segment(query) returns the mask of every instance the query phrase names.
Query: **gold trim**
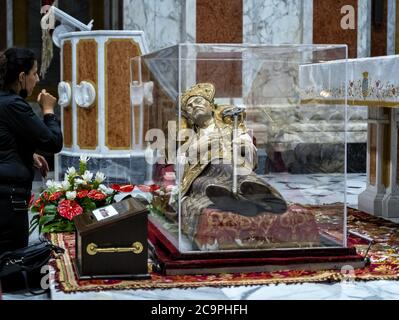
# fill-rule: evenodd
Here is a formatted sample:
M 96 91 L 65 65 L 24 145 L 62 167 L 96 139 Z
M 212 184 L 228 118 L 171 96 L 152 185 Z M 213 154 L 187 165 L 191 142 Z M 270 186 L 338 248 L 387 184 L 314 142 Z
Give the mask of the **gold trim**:
M 351 100 L 347 99 L 347 105 L 352 106 L 360 106 L 381 107 L 386 107 L 399 108 L 399 101 L 397 102 L 382 101 L 360 100 Z M 343 105 L 345 101 L 343 100 L 337 99 L 333 100 L 315 99 L 303 99 L 305 100 L 300 100 L 300 104 L 307 104 L 314 105 L 318 104 L 339 105 Z
M 63 42 L 62 51 L 62 80 L 69 83 L 71 88 L 71 101 L 69 105 L 62 109 L 63 117 L 63 133 L 65 133 L 65 109 L 70 108 L 71 116 L 71 126 L 70 131 L 71 139 L 70 144 L 66 144 L 65 140 L 63 141 L 64 143 L 64 147 L 68 148 L 72 148 L 73 144 L 73 113 L 72 108 L 73 100 L 72 102 L 73 96 L 72 78 L 73 72 L 73 48 L 72 41 L 70 40 L 66 40 Z M 65 47 L 66 45 L 70 46 L 70 71 L 71 79 L 65 79 Z
M 80 149 L 92 150 L 96 150 L 99 144 L 98 129 L 98 120 L 99 114 L 98 109 L 98 77 L 98 42 L 94 39 L 80 39 L 76 45 L 76 75 L 77 83 L 84 81 L 90 82 L 95 88 L 96 92 L 96 98 L 94 103 L 89 108 L 95 108 L 96 112 L 95 126 L 96 136 L 96 146 L 87 146 L 79 144 L 80 133 L 79 128 L 79 122 L 80 118 L 79 116 L 79 112 L 77 112 L 77 144 Z M 94 41 L 95 45 L 95 70 L 96 77 L 95 82 L 91 79 L 80 79 L 79 70 L 79 44 L 89 43 Z
M 131 149 L 134 143 L 132 140 L 133 132 L 133 128 L 130 120 L 130 127 L 131 125 L 130 134 L 129 140 L 130 138 L 130 147 L 113 147 L 109 146 L 108 139 L 107 128 L 108 130 L 108 96 L 107 98 L 108 90 L 108 79 L 107 68 L 108 64 L 107 53 L 109 43 L 118 41 L 118 42 L 122 41 L 131 42 L 134 46 L 138 48 L 139 56 L 142 54 L 141 49 L 139 44 L 132 39 L 124 38 L 109 38 L 104 44 L 104 84 L 105 88 L 104 95 L 104 106 L 105 128 L 104 126 L 105 134 L 105 146 L 110 150 L 126 150 Z M 132 114 L 133 110 L 131 107 L 129 102 L 129 107 L 130 119 L 132 118 Z M 130 102 L 130 91 L 129 92 L 129 100 Z M 130 63 L 129 66 L 130 69 Z M 134 57 L 129 57 L 132 58 Z M 130 79 L 129 82 L 130 84 Z M 130 86 L 129 89 L 130 90 Z
M 103 248 L 99 248 L 97 244 L 91 242 L 88 246 L 87 244 L 86 250 L 87 254 L 93 256 L 99 253 L 130 253 L 139 254 L 143 251 L 144 247 L 142 243 L 140 242 L 134 242 L 131 247 L 115 247 Z

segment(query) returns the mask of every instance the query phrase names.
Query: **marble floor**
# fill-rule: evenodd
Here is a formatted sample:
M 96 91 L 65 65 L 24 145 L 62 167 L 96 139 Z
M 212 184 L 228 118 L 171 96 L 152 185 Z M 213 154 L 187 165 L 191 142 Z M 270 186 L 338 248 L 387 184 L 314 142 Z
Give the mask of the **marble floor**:
M 222 288 L 215 288 L 205 287 L 194 289 L 166 289 L 94 292 L 70 294 L 66 294 L 56 289 L 53 279 L 51 282 L 51 289 L 49 294 L 34 297 L 24 294 L 8 294 L 3 296 L 3 300 L 17 300 L 21 299 L 38 300 L 114 300 L 179 300 L 183 299 L 190 300 L 277 300 L 281 299 L 292 300 L 344 300 L 351 299 L 360 300 L 399 299 L 399 283 L 395 281 L 384 281 L 354 282 L 349 280 L 331 284 L 325 283 L 285 284 L 277 285 Z M 264 177 L 285 196 L 289 195 L 289 199 L 301 203 L 316 204 L 331 203 L 344 200 L 344 181 L 341 175 L 288 175 L 280 174 Z M 357 195 L 365 189 L 366 174 L 361 174 L 348 174 L 346 200 L 349 206 L 357 208 Z M 38 236 L 34 234 L 33 239 Z

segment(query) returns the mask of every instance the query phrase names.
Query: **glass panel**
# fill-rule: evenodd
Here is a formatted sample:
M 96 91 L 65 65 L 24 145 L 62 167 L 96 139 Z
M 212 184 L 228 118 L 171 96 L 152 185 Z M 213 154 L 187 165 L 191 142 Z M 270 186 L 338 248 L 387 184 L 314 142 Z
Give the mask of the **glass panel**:
M 132 105 L 146 105 L 149 109 L 149 130 L 144 140 L 149 142 L 148 154 L 152 161 L 152 179 L 161 189 L 154 191 L 150 206 L 150 221 L 183 253 L 198 253 L 212 251 L 290 249 L 346 246 L 346 172 L 346 46 L 318 45 L 287 45 L 279 46 L 245 45 L 182 44 L 132 59 Z M 139 87 L 146 85 L 154 88 L 149 96 Z

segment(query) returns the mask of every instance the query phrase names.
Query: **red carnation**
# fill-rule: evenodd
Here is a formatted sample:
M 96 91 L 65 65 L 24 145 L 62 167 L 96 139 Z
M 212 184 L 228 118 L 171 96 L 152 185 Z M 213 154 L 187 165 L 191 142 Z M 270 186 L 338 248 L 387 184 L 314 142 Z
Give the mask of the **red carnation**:
M 59 204 L 57 210 L 60 215 L 65 218 L 71 221 L 74 217 L 79 215 L 83 213 L 83 211 L 82 207 L 78 205 L 75 201 L 67 200 L 62 200 Z
M 55 201 L 59 199 L 61 197 L 62 193 L 63 192 L 56 192 L 50 196 L 49 199 L 51 201 Z
M 81 199 L 87 196 L 89 192 L 87 191 L 89 190 L 83 190 L 79 192 L 78 191 L 77 198 Z

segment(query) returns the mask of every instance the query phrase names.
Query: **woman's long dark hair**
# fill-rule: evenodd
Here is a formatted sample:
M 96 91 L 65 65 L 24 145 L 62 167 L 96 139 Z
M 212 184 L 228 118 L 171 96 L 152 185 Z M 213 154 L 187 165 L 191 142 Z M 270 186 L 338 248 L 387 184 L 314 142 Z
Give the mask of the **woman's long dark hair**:
M 31 50 L 23 48 L 10 48 L 0 54 L 0 89 L 8 89 L 18 80 L 20 72 L 23 72 L 27 75 L 33 67 L 36 60 L 35 54 Z

